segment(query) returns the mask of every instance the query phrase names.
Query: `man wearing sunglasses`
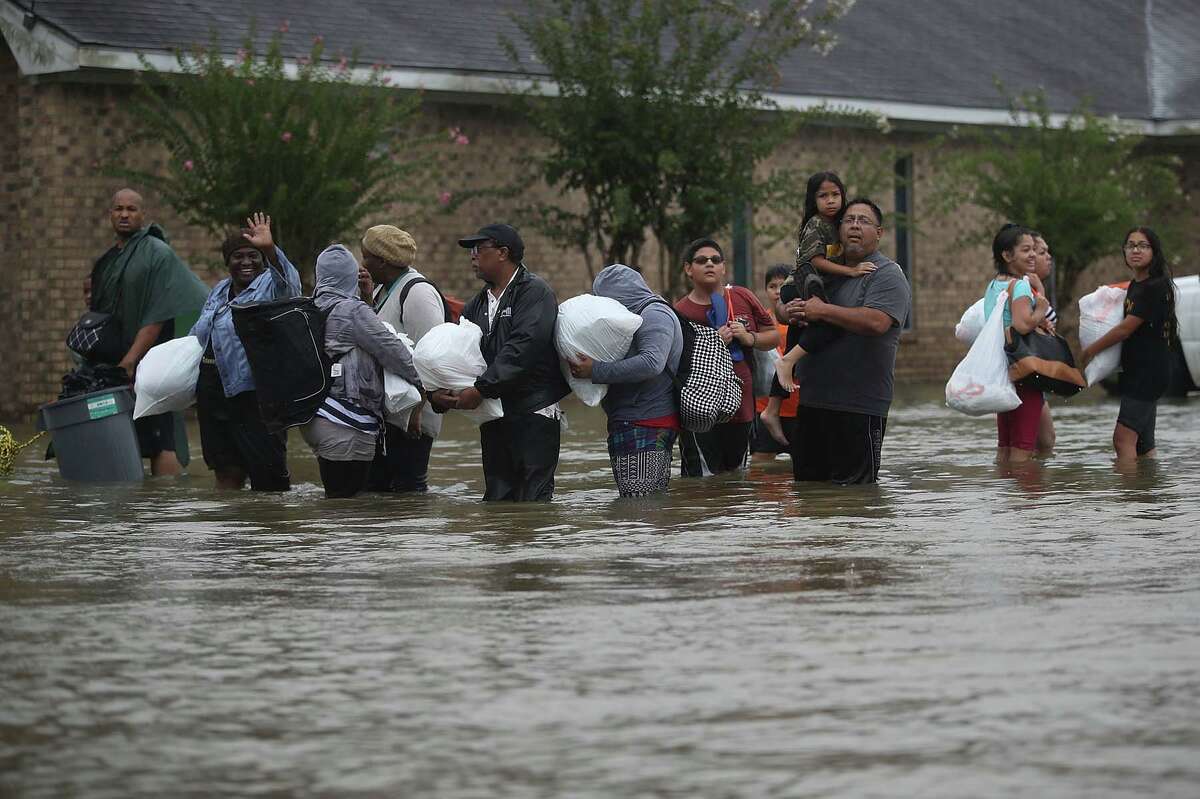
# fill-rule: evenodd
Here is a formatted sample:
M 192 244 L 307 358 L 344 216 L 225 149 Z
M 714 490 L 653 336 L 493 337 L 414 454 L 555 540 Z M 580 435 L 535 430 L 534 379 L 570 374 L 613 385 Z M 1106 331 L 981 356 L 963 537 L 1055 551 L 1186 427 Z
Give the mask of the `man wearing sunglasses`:
M 473 270 L 486 287 L 463 308 L 462 315 L 482 329 L 481 349 L 488 367 L 472 387 L 457 392 L 437 391 L 430 398 L 440 408 L 476 409 L 484 398 L 500 398 L 505 417 L 482 425 L 480 431 L 485 487 L 484 501 L 550 501 L 559 454 L 562 413 L 557 403 L 570 392 L 561 372 L 553 341 L 558 305 L 553 289 L 523 265 L 524 244 L 516 229 L 506 224 L 490 224 L 457 243 L 470 251 Z
M 838 232 L 848 263 L 870 262 L 878 267 L 873 272 L 844 280 L 831 292 L 828 303 L 818 298 L 791 301 L 781 309 L 790 323 L 825 322 L 846 331 L 827 347 L 800 360 L 798 369 L 799 405 L 792 451 L 794 478 L 798 481 L 818 481 L 842 484 L 873 483 L 877 481 L 887 416 L 893 396 L 895 359 L 901 328 L 911 309 L 911 293 L 906 277 L 898 265 L 877 250 L 883 231 L 883 213 L 870 199 L 856 199 L 847 203 L 838 224 Z

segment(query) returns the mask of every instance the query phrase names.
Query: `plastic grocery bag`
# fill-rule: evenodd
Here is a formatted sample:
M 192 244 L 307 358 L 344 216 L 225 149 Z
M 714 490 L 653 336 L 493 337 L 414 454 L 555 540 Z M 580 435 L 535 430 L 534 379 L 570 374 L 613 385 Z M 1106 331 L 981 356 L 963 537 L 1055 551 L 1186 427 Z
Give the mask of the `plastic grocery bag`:
M 1093 292 L 1079 299 L 1079 341 L 1084 348 L 1088 347 L 1121 322 L 1124 317 L 1124 306 L 1127 290 L 1110 286 L 1102 286 Z M 1120 364 L 1121 344 L 1119 343 L 1098 353 L 1084 369 L 1084 376 L 1089 387 L 1113 373 Z
M 457 391 L 474 386 L 476 378 L 486 370 L 487 366 L 480 348 L 482 333 L 479 327 L 464 317 L 457 323 L 445 323 L 436 326 L 426 333 L 416 345 L 413 355 L 414 365 L 424 387 L 429 391 L 440 389 Z M 462 412 L 478 425 L 503 417 L 503 409 L 499 399 L 484 399 L 478 409 Z
M 134 390 L 136 395 L 133 419 L 139 419 L 145 416 L 183 410 L 194 404 L 203 348 L 196 336 L 184 336 L 152 347 L 137 365 Z
M 384 378 L 384 412 L 386 420 L 396 426 L 407 427 L 412 409 L 421 403 L 422 397 L 420 391 L 405 379 L 385 370 L 383 374 Z M 407 335 L 400 333 L 389 323 L 384 320 L 383 325 L 398 338 L 411 353 L 413 349 L 413 343 Z
M 977 302 L 970 306 L 963 314 L 955 329 L 955 337 L 960 341 L 969 345 L 973 343 L 984 326 L 984 299 L 980 298 Z
M 560 357 L 560 367 L 572 390 L 583 403 L 593 407 L 599 404 L 607 392 L 607 385 L 593 383 L 590 379 L 576 378 L 571 375 L 568 362 L 581 353 L 595 360 L 611 362 L 623 359 L 627 354 L 635 334 L 642 324 L 642 317 L 629 311 L 618 301 L 611 298 L 585 294 L 567 300 L 560 304 L 555 331 L 555 345 Z
M 1007 290 L 1000 294 L 993 312 L 974 341 L 969 351 L 955 369 L 945 388 L 947 406 L 965 414 L 975 416 L 1005 412 L 1017 408 L 1021 402 L 1008 376 L 1009 363 L 1004 348 L 1003 308 L 1007 300 Z

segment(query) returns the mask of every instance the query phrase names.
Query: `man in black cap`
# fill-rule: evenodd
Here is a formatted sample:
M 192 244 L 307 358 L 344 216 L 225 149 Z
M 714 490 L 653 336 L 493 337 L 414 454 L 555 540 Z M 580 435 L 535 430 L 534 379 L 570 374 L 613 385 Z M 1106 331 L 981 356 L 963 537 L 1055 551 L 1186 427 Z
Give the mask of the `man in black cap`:
M 437 391 L 430 396 L 436 407 L 469 410 L 477 408 L 484 398 L 501 398 L 505 417 L 482 425 L 480 429 L 485 488 L 484 500 L 545 501 L 552 499 L 555 471 L 559 457 L 561 413 L 558 403 L 570 390 L 562 375 L 553 341 L 558 301 L 549 285 L 523 265 L 524 243 L 515 228 L 505 224 L 491 224 L 458 241 L 461 247 L 469 249 L 475 274 L 487 286 L 465 306 L 461 314 L 482 329 L 481 349 L 488 367 L 472 387 L 457 392 Z

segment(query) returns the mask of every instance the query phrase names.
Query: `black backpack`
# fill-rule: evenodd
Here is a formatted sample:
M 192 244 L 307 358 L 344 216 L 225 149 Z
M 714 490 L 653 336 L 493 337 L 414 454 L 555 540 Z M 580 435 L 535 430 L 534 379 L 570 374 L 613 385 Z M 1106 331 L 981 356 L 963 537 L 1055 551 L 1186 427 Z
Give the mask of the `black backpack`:
M 332 383 L 331 372 L 333 361 L 325 352 L 325 324 L 329 311 L 321 311 L 311 297 L 298 297 L 262 303 L 231 307 L 235 330 L 243 345 L 256 387 L 257 399 L 262 420 L 269 431 L 276 433 L 310 421 L 329 393 Z

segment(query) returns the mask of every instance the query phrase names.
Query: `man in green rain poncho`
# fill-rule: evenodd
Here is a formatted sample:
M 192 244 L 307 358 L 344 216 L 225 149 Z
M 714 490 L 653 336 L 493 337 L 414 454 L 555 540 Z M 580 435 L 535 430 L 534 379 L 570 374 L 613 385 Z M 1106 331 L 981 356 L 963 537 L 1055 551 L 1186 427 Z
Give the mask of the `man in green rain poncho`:
M 91 309 L 111 313 L 119 320 L 125 354 L 118 364 L 133 378 L 138 363 L 151 347 L 187 333 L 197 317 L 209 291 L 167 243 L 164 231 L 156 224 L 146 225 L 143 197 L 132 189 L 122 189 L 112 197 L 110 220 L 117 239 L 115 245 L 96 262 L 85 288 L 90 293 Z M 150 458 L 152 475 L 178 474 L 189 461 L 186 432 L 181 413 L 168 413 L 140 418 L 135 422 L 142 456 Z

